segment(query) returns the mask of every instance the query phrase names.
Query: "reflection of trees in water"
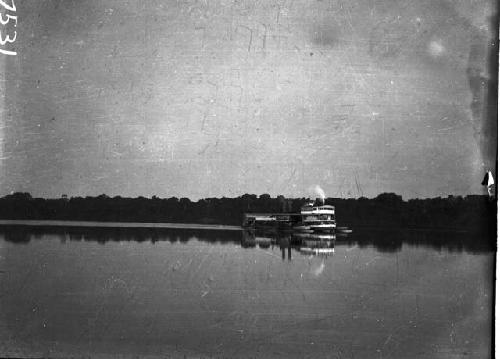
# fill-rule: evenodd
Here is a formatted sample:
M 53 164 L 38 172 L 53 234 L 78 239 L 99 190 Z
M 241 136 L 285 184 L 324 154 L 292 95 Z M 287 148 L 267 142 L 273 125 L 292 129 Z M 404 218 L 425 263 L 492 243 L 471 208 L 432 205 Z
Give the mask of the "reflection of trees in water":
M 357 230 L 352 234 L 347 235 L 337 234 L 330 240 L 323 238 L 316 238 L 315 235 L 301 235 L 299 236 L 291 234 L 286 235 L 274 233 L 256 234 L 249 232 L 243 233 L 242 242 L 242 247 L 254 247 L 257 243 L 257 239 L 267 236 L 270 242 L 280 246 L 280 248 L 288 246 L 294 248 L 298 248 L 302 246 L 309 248 L 313 248 L 317 247 L 322 248 L 332 247 L 336 244 L 358 245 L 360 248 L 373 247 L 382 252 L 396 252 L 401 251 L 403 244 L 420 247 L 431 248 L 437 250 L 445 250 L 455 252 L 460 252 L 464 251 L 472 253 L 481 253 L 490 252 L 495 250 L 495 240 L 485 235 L 462 232 L 429 231 L 401 229 L 381 230 Z
M 0 235 L 3 235 L 7 241 L 19 243 L 27 243 L 32 239 L 36 240 L 40 239 L 44 236 L 54 236 L 58 238 L 62 241 L 68 240 L 73 241 L 88 241 L 101 243 L 125 241 L 146 242 L 152 242 L 167 241 L 173 243 L 177 242 L 186 243 L 193 240 L 198 240 L 209 242 L 228 243 L 226 242 L 240 243 L 239 232 L 234 232 L 214 230 L 209 231 L 186 229 L 140 228 L 109 228 L 95 227 L 91 228 L 87 227 L 42 227 L 6 226 L 0 228 Z
M 167 241 L 171 243 L 185 243 L 195 240 L 212 243 L 226 243 L 239 244 L 244 248 L 269 248 L 277 245 L 281 250 L 296 249 L 301 246 L 312 247 L 329 246 L 333 247 L 334 243 L 340 244 L 357 245 L 361 247 L 373 247 L 382 252 L 399 252 L 404 244 L 458 252 L 465 251 L 473 253 L 481 253 L 495 250 L 495 240 L 485 235 L 454 232 L 423 231 L 402 229 L 393 229 L 389 230 L 379 229 L 355 229 L 354 233 L 349 235 L 338 234 L 332 238 L 310 235 L 275 232 L 265 232 L 181 229 L 145 228 L 98 228 L 76 227 L 43 227 L 5 226 L 0 228 L 0 235 L 7 241 L 17 243 L 27 243 L 31 240 L 39 240 L 49 236 L 55 236 L 63 242 L 68 241 L 92 241 L 100 243 L 124 241 L 149 242 Z
M 31 239 L 34 235 L 32 231 L 30 231 L 30 228 L 22 227 L 13 227 L 6 230 L 6 228 L 2 228 L 0 234 L 6 241 L 11 242 L 23 244 L 29 243 Z
M 420 247 L 432 248 L 438 250 L 446 250 L 454 252 L 460 252 L 464 251 L 474 253 L 490 252 L 495 250 L 495 241 L 487 235 L 483 235 L 475 233 L 435 231 L 411 230 L 404 229 L 386 230 L 381 229 L 377 230 L 359 230 L 352 234 L 346 237 L 339 237 L 338 241 L 362 247 L 372 246 L 382 252 L 396 252 L 401 250 L 403 244 Z

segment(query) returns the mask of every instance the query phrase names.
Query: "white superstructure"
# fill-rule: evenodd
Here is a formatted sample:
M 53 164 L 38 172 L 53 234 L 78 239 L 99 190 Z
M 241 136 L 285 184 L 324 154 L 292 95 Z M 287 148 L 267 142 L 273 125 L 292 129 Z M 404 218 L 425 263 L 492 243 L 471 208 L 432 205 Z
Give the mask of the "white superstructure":
M 314 231 L 334 231 L 336 227 L 335 214 L 335 210 L 334 206 L 328 205 L 323 205 L 315 206 L 313 202 L 309 202 L 301 208 L 302 225 L 308 227 Z

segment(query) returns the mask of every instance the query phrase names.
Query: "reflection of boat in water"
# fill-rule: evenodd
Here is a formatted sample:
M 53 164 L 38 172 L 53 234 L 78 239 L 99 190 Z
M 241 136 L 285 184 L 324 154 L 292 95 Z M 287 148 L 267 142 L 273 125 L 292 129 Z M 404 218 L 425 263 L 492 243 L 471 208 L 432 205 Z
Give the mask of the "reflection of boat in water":
M 335 210 L 334 206 L 322 204 L 318 205 L 311 201 L 301 207 L 300 213 L 245 213 L 242 227 L 249 229 L 262 229 L 271 228 L 281 230 L 291 230 L 294 232 L 302 232 L 306 233 L 317 232 L 330 232 L 334 231 L 336 227 L 335 214 Z
M 292 248 L 302 254 L 309 255 L 332 255 L 334 252 L 334 248 L 336 237 L 335 233 L 285 233 L 277 231 L 259 230 L 247 230 L 243 232 L 241 244 L 243 248 L 258 247 L 266 249 L 277 246 L 281 249 L 283 261 L 285 258 L 285 252 L 288 248 L 288 259 L 291 260 L 292 254 Z
M 254 247 L 256 246 L 255 235 L 252 235 L 252 233 L 247 231 L 243 231 L 241 241 L 241 246 L 244 248 L 249 248 Z
M 305 240 L 326 241 L 330 241 L 335 240 L 336 236 L 334 233 L 293 233 L 293 237 L 298 238 Z
M 262 248 L 268 248 L 270 247 L 272 243 L 272 239 L 267 237 L 255 237 L 255 241 L 258 246 Z
M 313 233 L 315 234 L 303 235 L 297 236 L 303 240 L 300 243 L 299 251 L 303 254 L 314 255 L 332 255 L 334 252 L 334 246 L 336 238 L 336 235 L 331 233 L 327 234 L 323 233 Z
M 300 250 L 300 252 L 307 254 L 322 255 L 330 255 L 334 253 L 334 248 L 317 248 L 301 247 Z
M 352 233 L 352 229 L 350 229 L 347 227 L 337 227 L 336 230 L 337 233 L 348 234 Z
M 304 246 L 312 248 L 321 248 L 330 246 L 333 242 L 334 241 L 328 240 L 304 240 L 300 243 Z
M 290 240 L 289 236 L 276 236 L 276 232 L 274 233 L 271 231 L 258 231 L 258 232 L 251 230 L 246 230 L 242 232 L 242 236 L 241 243 L 242 247 L 246 248 L 258 246 L 262 248 L 269 248 L 271 245 L 276 244 L 282 245 L 283 244 L 289 244 Z
M 292 230 L 298 232 L 308 233 L 312 233 L 315 231 L 311 229 L 310 226 L 305 225 L 301 224 L 293 226 L 292 225 Z

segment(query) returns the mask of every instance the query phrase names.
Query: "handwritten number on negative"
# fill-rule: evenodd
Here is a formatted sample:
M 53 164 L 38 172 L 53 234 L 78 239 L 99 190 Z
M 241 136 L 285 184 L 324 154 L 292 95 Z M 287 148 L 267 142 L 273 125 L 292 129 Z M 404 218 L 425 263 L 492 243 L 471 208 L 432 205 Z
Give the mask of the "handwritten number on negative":
M 2 6 L 6 9 L 13 12 L 16 12 L 16 7 L 14 3 L 14 0 L 12 0 L 12 5 L 10 5 L 6 4 L 4 0 L 0 0 L 0 6 Z
M 0 24 L 4 26 L 9 23 L 11 19 L 15 21 L 14 26 L 17 27 L 18 17 L 8 14 L 4 14 L 0 13 Z M 2 46 L 8 43 L 12 43 L 16 40 L 17 36 L 17 32 L 14 32 L 14 37 L 12 38 L 7 34 L 4 39 L 0 30 L 0 45 Z M 14 1 L 15 0 L 11 0 L 11 5 L 7 4 L 4 0 L 0 0 L 0 6 L 11 12 L 16 12 L 16 7 Z M 17 55 L 18 52 L 5 50 L 0 48 L 0 53 L 7 55 Z
M 14 32 L 14 38 L 10 38 L 10 35 L 8 35 L 4 38 L 6 39 L 2 39 L 2 35 L 0 30 L 0 45 L 5 45 L 7 43 L 11 43 L 15 41 L 17 37 L 17 32 Z
M 14 26 L 17 26 L 17 16 L 13 16 L 8 14 L 6 14 L 7 19 L 5 21 L 4 18 L 4 14 L 0 13 L 0 23 L 3 25 L 7 25 L 11 19 L 15 20 L 15 22 Z

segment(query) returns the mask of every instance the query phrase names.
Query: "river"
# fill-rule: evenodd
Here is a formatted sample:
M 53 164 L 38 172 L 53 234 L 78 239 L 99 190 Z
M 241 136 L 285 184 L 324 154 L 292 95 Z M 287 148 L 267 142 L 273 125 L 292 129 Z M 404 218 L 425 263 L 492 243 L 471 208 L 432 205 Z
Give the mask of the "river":
M 0 356 L 128 358 L 144 357 L 203 358 L 490 358 L 491 340 L 494 253 L 490 248 L 475 245 L 477 239 L 465 234 L 398 231 L 366 231 L 347 236 L 313 238 L 202 229 L 53 228 L 0 227 Z M 322 246 L 326 253 L 317 255 L 304 249 Z

